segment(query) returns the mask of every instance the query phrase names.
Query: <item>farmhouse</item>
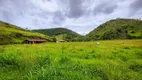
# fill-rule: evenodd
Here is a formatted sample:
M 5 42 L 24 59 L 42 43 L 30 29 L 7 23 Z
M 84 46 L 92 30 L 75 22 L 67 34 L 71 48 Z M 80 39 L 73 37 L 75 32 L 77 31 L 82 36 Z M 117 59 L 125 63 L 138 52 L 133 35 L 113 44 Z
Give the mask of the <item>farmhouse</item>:
M 27 39 L 23 42 L 27 44 L 31 44 L 42 43 L 47 42 L 47 40 L 43 39 Z
M 65 40 L 59 40 L 55 41 L 58 43 L 67 42 Z

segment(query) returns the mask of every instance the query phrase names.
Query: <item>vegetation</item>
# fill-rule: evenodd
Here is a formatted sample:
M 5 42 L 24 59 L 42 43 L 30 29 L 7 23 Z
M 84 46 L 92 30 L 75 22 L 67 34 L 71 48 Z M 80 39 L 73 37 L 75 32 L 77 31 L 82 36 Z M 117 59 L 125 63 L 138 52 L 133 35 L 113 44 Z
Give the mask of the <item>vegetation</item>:
M 87 34 L 86 38 L 88 38 L 85 40 L 103 40 L 118 39 L 137 39 L 142 38 L 142 22 L 141 20 L 129 19 L 121 19 L 119 18 L 115 20 L 111 20 L 101 25 L 97 28 L 93 30 L 93 31 L 88 34 Z
M 96 45 L 97 42 L 79 42 L 57 43 L 35 44 L 30 45 L 22 44 L 24 45 L 19 44 L 11 45 L 4 45 L 0 46 L 0 79 L 3 80 L 142 80 L 142 40 L 111 40 L 109 41 L 99 41 L 101 45 Z
M 32 38 L 41 38 L 50 40 L 50 38 L 49 37 L 42 34 L 33 32 L 26 30 L 23 29 L 14 25 L 8 23 L 2 22 L 0 20 L 0 44 L 5 44 L 16 43 L 20 43 L 24 41 L 25 39 Z
M 47 35 L 51 37 L 56 38 L 56 40 L 60 40 L 73 41 L 78 41 L 78 38 L 82 38 L 82 36 L 77 33 L 65 28 L 53 28 L 51 29 L 45 29 L 33 30 L 33 31 L 41 33 Z
M 14 25 L 9 24 L 4 22 L 0 22 L 0 44 L 20 43 L 26 39 L 31 38 L 41 38 L 48 39 L 50 41 L 62 40 L 62 39 L 68 41 L 84 41 L 103 40 L 120 39 L 141 39 L 142 37 L 142 22 L 141 20 L 129 19 L 122 19 L 118 18 L 120 19 L 111 20 L 101 25 L 97 28 L 95 29 L 85 36 L 82 36 L 77 33 L 65 28 L 61 28 L 45 29 L 33 30 L 33 32 L 28 30 L 25 30 L 21 28 Z M 43 34 L 40 34 L 41 33 Z M 49 36 L 51 37 L 48 37 Z

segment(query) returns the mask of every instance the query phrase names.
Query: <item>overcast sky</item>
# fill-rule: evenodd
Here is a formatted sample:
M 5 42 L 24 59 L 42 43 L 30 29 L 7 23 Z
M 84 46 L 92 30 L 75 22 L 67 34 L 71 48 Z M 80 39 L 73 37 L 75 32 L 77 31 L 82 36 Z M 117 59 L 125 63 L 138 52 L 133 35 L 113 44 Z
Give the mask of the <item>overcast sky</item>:
M 5 21 L 19 26 L 23 28 L 34 29 L 54 28 L 59 27 L 64 27 L 72 30 L 77 32 L 81 34 L 85 34 L 97 27 L 101 24 L 111 19 L 120 18 L 134 18 L 138 19 L 142 18 L 142 0 L 0 0 L 0 19 L 1 21 Z

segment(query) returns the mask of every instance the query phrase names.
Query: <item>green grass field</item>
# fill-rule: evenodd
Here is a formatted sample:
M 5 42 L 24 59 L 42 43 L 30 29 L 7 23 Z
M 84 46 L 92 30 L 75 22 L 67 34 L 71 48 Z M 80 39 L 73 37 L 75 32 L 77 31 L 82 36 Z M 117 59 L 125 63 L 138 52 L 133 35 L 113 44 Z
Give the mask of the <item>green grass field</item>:
M 56 43 L 34 44 L 29 45 L 25 44 L 8 45 L 4 45 L 0 46 L 0 80 L 142 80 L 142 40 L 111 40 L 109 41 L 99 41 L 101 45 L 96 45 L 96 42 L 78 42 Z

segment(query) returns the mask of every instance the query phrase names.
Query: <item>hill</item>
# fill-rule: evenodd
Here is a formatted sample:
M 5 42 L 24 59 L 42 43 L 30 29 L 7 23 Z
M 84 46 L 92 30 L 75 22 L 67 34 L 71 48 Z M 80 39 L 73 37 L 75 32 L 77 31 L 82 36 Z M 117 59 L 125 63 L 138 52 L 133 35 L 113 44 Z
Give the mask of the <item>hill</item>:
M 45 39 L 49 39 L 49 37 L 42 34 L 33 32 L 28 30 L 25 30 L 21 28 L 11 24 L 4 22 L 0 21 L 0 44 L 4 44 L 17 43 L 22 43 L 25 39 L 36 38 Z
M 87 36 L 87 40 L 102 40 L 117 39 L 137 39 L 142 38 L 142 22 L 141 20 L 131 19 L 123 19 L 117 18 L 119 19 L 111 20 L 101 25 L 97 28 L 92 31 L 88 34 L 87 34 L 86 38 Z
M 57 39 L 57 40 L 61 40 L 64 39 L 62 40 L 73 41 L 77 41 L 81 36 L 82 38 L 82 36 L 75 32 L 71 30 L 64 28 L 52 28 L 50 29 L 43 29 L 33 30 L 33 31 L 41 33 L 49 36 Z

